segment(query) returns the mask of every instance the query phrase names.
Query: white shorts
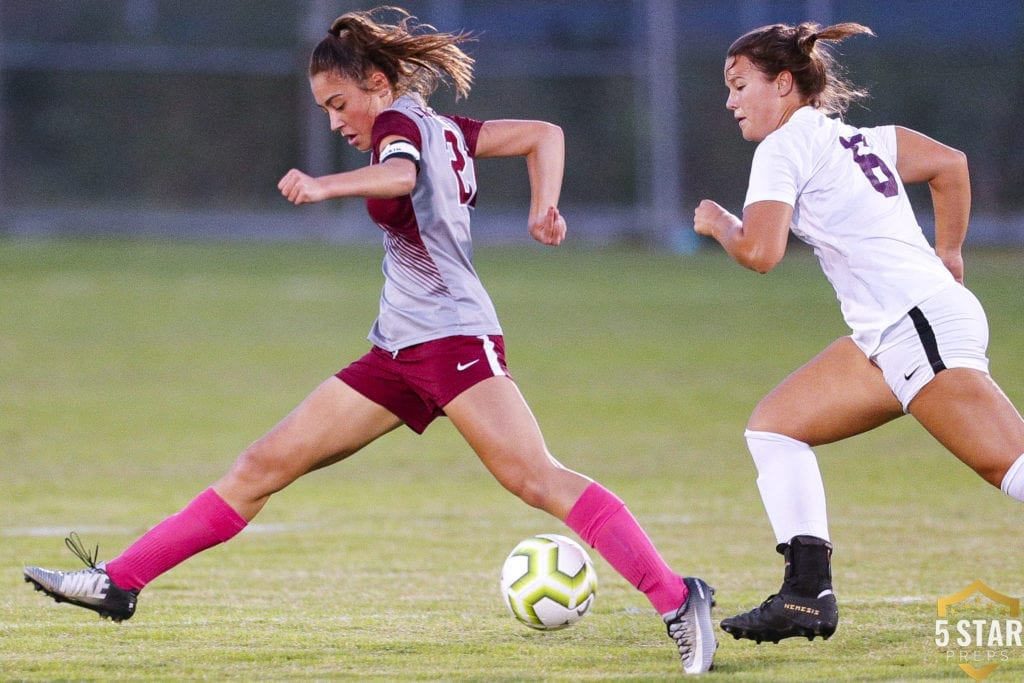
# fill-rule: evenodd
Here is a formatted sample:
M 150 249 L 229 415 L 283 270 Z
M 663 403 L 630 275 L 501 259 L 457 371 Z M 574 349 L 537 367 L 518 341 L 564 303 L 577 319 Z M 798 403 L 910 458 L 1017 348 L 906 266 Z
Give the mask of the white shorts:
M 989 336 L 987 319 L 980 303 L 971 292 L 957 283 L 942 290 L 918 305 L 896 323 L 883 332 L 878 349 L 871 359 L 882 371 L 886 381 L 906 411 L 909 404 L 919 391 L 941 371 L 948 368 L 970 368 L 988 373 L 989 361 L 986 354 Z

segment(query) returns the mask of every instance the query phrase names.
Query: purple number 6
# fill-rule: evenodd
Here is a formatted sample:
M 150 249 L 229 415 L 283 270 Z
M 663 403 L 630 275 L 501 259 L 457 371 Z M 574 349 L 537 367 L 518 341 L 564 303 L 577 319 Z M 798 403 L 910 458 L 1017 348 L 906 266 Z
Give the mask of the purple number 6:
M 848 139 L 840 137 L 839 139 L 844 148 L 852 150 L 854 160 L 858 165 L 875 190 L 887 197 L 892 197 L 898 195 L 898 186 L 894 175 L 881 158 L 872 153 L 861 154 L 858 148 L 862 144 L 866 146 L 863 135 L 858 134 Z M 884 180 L 878 177 L 874 169 L 877 169 L 884 176 Z

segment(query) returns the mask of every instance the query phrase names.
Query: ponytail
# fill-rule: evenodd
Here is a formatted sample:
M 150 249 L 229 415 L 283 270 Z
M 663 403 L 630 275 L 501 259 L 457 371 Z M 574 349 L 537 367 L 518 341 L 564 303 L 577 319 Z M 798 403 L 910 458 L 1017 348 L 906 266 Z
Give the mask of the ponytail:
M 824 28 L 815 23 L 805 22 L 795 26 L 777 24 L 761 27 L 742 36 L 731 45 L 727 53 L 728 58 L 744 56 L 770 80 L 785 70 L 793 74 L 795 87 L 810 105 L 827 113 L 843 114 L 852 102 L 866 98 L 867 90 L 857 89 L 845 79 L 843 70 L 827 47 L 822 42 L 837 43 L 853 35 L 860 34 L 876 35 L 866 26 L 851 22 L 838 23 Z
M 457 98 L 468 96 L 472 84 L 474 60 L 457 45 L 474 38 L 468 33 L 442 33 L 429 24 L 418 24 L 408 12 L 400 8 L 383 6 L 369 11 L 348 13 L 339 17 L 332 23 L 327 36 L 315 48 L 310 58 L 309 76 L 324 72 L 335 72 L 361 83 L 374 69 L 383 72 L 397 94 L 418 93 L 425 101 L 446 78 L 451 82 Z M 396 24 L 385 23 L 377 17 L 386 11 L 399 15 Z

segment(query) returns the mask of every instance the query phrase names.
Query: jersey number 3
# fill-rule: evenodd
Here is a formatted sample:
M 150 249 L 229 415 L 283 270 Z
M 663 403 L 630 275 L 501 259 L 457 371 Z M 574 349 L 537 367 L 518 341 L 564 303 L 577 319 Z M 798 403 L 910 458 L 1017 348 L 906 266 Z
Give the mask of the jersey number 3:
M 868 147 L 863 135 L 859 133 L 848 139 L 841 137 L 839 139 L 844 148 L 852 150 L 853 158 L 874 189 L 888 198 L 898 195 L 898 186 L 894 175 L 882 159 L 870 151 L 862 154 L 859 148 L 861 146 Z

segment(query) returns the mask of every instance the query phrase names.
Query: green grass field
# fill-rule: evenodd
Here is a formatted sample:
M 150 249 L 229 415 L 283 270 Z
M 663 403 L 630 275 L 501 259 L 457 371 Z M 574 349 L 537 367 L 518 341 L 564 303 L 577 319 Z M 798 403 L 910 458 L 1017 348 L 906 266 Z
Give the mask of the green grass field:
M 593 612 L 570 630 L 542 634 L 521 626 L 507 613 L 497 591 L 500 562 L 522 536 L 565 528 L 502 491 L 443 419 L 419 437 L 400 429 L 344 463 L 306 477 L 275 497 L 247 532 L 160 577 L 143 593 L 134 619 L 119 625 L 44 598 L 21 580 L 22 564 L 75 569 L 62 537 L 74 529 L 107 559 L 217 478 L 243 447 L 266 431 L 323 378 L 364 352 L 381 282 L 378 249 L 328 246 L 0 240 L 0 680 L 212 679 L 659 680 L 681 675 L 675 650 L 645 599 L 594 554 L 601 585 Z M 719 590 L 716 619 L 752 607 L 778 587 L 782 570 L 742 437 L 745 419 L 763 392 L 845 330 L 832 292 L 809 253 L 796 250 L 768 277 L 746 272 L 712 248 L 695 256 L 526 246 L 478 248 L 477 262 L 504 322 L 510 366 L 560 461 L 601 481 L 625 499 L 675 569 L 705 578 Z M 833 639 L 756 645 L 722 634 L 712 681 L 806 681 L 971 680 L 934 642 L 937 599 L 980 579 L 1003 594 L 1024 595 L 1023 508 L 988 486 L 941 448 L 909 417 L 867 435 L 818 450 L 829 496 L 841 625 Z M 1024 254 L 978 250 L 967 252 L 969 282 L 990 314 L 992 373 L 1019 407 L 1024 401 Z M 1024 647 L 996 648 L 1004 660 L 989 681 L 1024 678 Z

